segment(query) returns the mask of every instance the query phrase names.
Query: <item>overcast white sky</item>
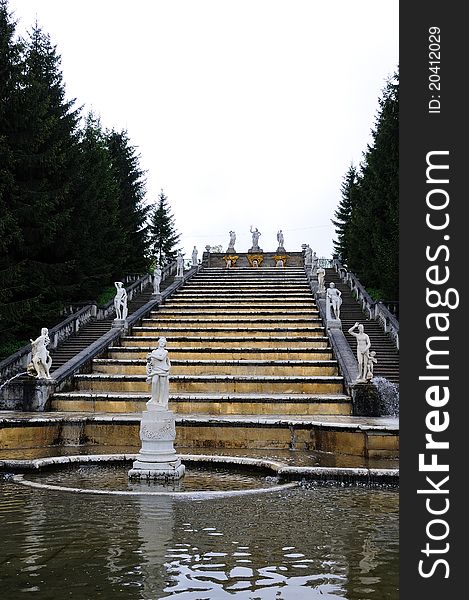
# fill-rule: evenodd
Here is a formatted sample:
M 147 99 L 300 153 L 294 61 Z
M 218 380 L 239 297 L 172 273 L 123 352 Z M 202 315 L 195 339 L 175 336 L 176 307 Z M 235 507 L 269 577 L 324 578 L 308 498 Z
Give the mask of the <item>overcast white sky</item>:
M 62 68 L 68 97 L 99 115 L 105 128 L 127 129 L 131 141 L 141 153 L 141 167 L 147 170 L 147 201 L 155 202 L 161 187 L 168 196 L 187 259 L 196 244 L 200 256 L 206 244 L 228 246 L 230 229 L 237 231 L 236 251 L 245 252 L 251 245 L 250 224 L 261 232 L 260 245 L 265 251 L 277 250 L 276 231 L 283 229 L 286 251 L 300 251 L 302 243 L 309 243 L 319 256 L 331 256 L 334 229 L 330 221 L 339 201 L 342 179 L 351 162 L 358 164 L 369 140 L 383 85 L 398 66 L 398 0 L 131 0 L 9 0 L 21 34 L 36 21 L 50 36 L 62 58 Z

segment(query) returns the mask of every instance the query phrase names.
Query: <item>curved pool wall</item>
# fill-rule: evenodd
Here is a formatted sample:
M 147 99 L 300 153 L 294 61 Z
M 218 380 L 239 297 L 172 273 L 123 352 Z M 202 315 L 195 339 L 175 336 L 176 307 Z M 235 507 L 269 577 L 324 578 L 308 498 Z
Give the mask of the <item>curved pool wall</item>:
M 195 455 L 183 454 L 179 457 L 187 467 L 200 467 L 211 470 L 221 466 L 237 470 L 249 469 L 260 474 L 274 476 L 278 481 L 280 486 L 290 482 L 312 483 L 316 485 L 329 485 L 348 486 L 352 485 L 369 486 L 390 486 L 397 487 L 399 483 L 399 469 L 378 469 L 342 467 L 294 466 L 268 459 L 211 455 Z M 109 455 L 82 455 L 50 457 L 32 460 L 18 460 L 0 461 L 0 470 L 9 474 L 13 473 L 16 481 L 25 485 L 31 484 L 22 475 L 23 473 L 34 472 L 51 469 L 61 469 L 77 465 L 106 465 L 120 463 L 128 463 L 129 468 L 138 455 L 134 454 L 113 454 Z M 84 493 L 112 493 L 101 490 L 86 490 L 75 488 L 66 488 L 61 491 L 80 491 Z M 263 489 L 261 484 L 256 491 L 271 491 L 271 487 Z M 254 490 L 230 492 L 233 493 L 254 493 Z M 174 492 L 176 496 L 182 492 Z M 205 496 L 202 491 L 200 497 Z M 137 493 L 150 493 L 146 491 Z

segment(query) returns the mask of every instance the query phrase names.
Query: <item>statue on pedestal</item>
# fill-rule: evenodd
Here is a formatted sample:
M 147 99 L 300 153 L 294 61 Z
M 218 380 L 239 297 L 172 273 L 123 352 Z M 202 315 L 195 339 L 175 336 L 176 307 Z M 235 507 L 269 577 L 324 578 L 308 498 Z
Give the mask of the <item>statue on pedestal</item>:
M 147 405 L 148 410 L 167 410 L 169 398 L 169 374 L 171 365 L 166 347 L 166 338 L 160 337 L 158 343 L 158 347 L 147 356 L 147 364 L 146 368 L 147 378 L 147 382 L 151 383 L 151 398 Z
M 192 264 L 193 266 L 197 266 L 198 264 L 198 251 L 195 245 L 192 252 Z
M 176 277 L 183 277 L 184 275 L 184 259 L 183 255 L 181 251 L 178 251 L 177 258 L 177 268 Z
M 316 252 L 313 252 L 312 259 L 311 274 L 313 278 L 317 276 L 318 260 L 318 256 L 317 258 Z
M 325 290 L 325 281 L 324 283 L 325 275 L 325 269 L 321 267 L 317 270 L 318 290 L 318 292 L 324 292 Z
M 304 260 L 305 266 L 310 266 L 312 263 L 312 250 L 309 245 L 306 245 L 304 252 L 305 252 L 305 256 Z
M 277 233 L 277 237 L 278 245 L 277 252 L 283 252 L 285 251 L 284 246 L 284 236 L 282 230 L 279 230 Z
M 357 322 L 347 331 L 357 339 L 357 344 L 358 378 L 357 376 L 356 382 L 366 382 L 366 377 L 368 368 L 369 354 L 369 349 L 371 345 L 369 336 L 364 331 L 364 326 Z M 358 333 L 354 331 L 358 327 Z
M 128 314 L 127 299 L 127 294 L 126 290 L 123 286 L 123 282 L 115 282 L 116 291 L 116 295 L 114 299 L 114 305 L 116 313 L 116 319 L 121 320 L 125 320 Z
M 229 244 L 227 251 L 228 252 L 236 252 L 234 247 L 236 240 L 236 234 L 234 231 L 230 231 L 229 234 L 230 235 Z
M 326 293 L 331 303 L 333 310 L 335 319 L 340 319 L 340 307 L 342 303 L 341 292 L 336 288 L 334 283 L 331 282 L 328 289 Z
M 252 248 L 248 251 L 251 252 L 262 252 L 262 249 L 259 248 L 259 238 L 261 234 L 257 228 L 253 229 L 251 224 L 250 231 L 252 235 Z
M 32 346 L 32 358 L 31 363 L 37 373 L 36 377 L 39 378 L 51 379 L 50 373 L 50 369 L 52 362 L 47 346 L 49 345 L 50 341 L 47 328 L 41 328 L 41 335 L 34 340 L 30 339 Z
M 159 295 L 160 293 L 160 285 L 162 277 L 162 271 L 158 264 L 154 270 L 153 277 L 153 294 L 155 295 Z

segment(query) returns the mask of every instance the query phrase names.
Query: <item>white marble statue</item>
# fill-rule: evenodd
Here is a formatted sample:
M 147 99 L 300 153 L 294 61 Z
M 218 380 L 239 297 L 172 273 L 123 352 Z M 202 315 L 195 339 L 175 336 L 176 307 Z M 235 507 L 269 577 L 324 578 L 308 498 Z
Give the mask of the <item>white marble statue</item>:
M 278 247 L 281 248 L 283 248 L 284 244 L 284 236 L 282 230 L 279 230 L 277 234 Z
M 347 331 L 357 339 L 357 350 L 358 372 L 357 382 L 365 382 L 368 368 L 369 350 L 371 344 L 369 336 L 364 331 L 364 326 L 357 322 Z M 354 331 L 358 327 L 358 333 Z
M 305 250 L 305 264 L 306 266 L 310 266 L 312 263 L 312 250 L 309 245 L 306 245 Z
M 284 267 L 284 263 L 282 259 L 276 261 L 276 267 L 278 268 L 282 268 Z
M 317 269 L 318 290 L 318 292 L 324 292 L 325 290 L 325 281 L 324 283 L 325 277 L 325 269 L 321 267 Z
M 370 351 L 369 354 L 367 365 L 366 380 L 370 382 L 373 378 L 373 374 L 374 364 L 378 363 L 376 356 L 376 352 L 374 351 Z
M 156 409 L 168 410 L 169 392 L 169 374 L 171 365 L 166 347 L 166 338 L 160 337 L 158 343 L 158 347 L 147 355 L 147 364 L 146 368 L 147 378 L 147 382 L 151 383 L 151 400 L 146 404 L 149 410 Z
M 32 347 L 32 360 L 31 362 L 37 374 L 37 378 L 51 379 L 50 373 L 50 369 L 52 362 L 47 346 L 49 345 L 50 341 L 47 328 L 41 328 L 41 335 L 34 340 L 30 339 Z
M 198 251 L 195 245 L 192 252 L 192 264 L 193 266 L 197 266 L 198 264 Z
M 157 295 L 160 294 L 160 285 L 162 277 L 162 271 L 158 264 L 154 270 L 153 277 L 153 294 Z
M 178 251 L 177 258 L 177 268 L 176 277 L 183 277 L 184 275 L 184 259 L 183 255 L 181 251 Z
M 236 240 L 236 233 L 233 231 L 229 231 L 230 238 L 229 241 L 229 246 L 227 251 L 231 251 L 230 250 L 234 251 L 234 247 Z
M 116 291 L 116 295 L 114 299 L 114 305 L 116 313 L 116 319 L 123 320 L 127 319 L 128 312 L 127 301 L 128 299 L 126 290 L 123 286 L 123 282 L 115 282 Z
M 312 255 L 312 260 L 311 273 L 312 277 L 316 277 L 317 275 L 318 262 L 318 258 L 315 251 L 314 251 Z
M 331 282 L 326 292 L 327 296 L 330 300 L 334 315 L 335 319 L 340 319 L 340 308 L 342 303 L 341 292 L 336 288 L 334 283 Z
M 249 250 L 252 252 L 258 251 L 259 252 L 261 251 L 259 247 L 259 238 L 261 234 L 257 228 L 253 229 L 251 224 L 250 231 L 252 235 L 252 248 Z

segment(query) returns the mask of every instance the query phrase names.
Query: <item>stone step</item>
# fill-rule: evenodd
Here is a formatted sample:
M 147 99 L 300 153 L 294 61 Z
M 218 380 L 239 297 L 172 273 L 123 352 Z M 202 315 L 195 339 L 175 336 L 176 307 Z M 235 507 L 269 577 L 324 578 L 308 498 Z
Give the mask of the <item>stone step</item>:
M 169 408 L 177 414 L 183 414 L 228 415 L 232 414 L 243 415 L 262 415 L 271 414 L 294 415 L 298 414 L 309 415 L 351 415 L 351 400 L 343 394 L 304 394 L 300 395 L 290 394 L 214 394 L 170 394 Z M 101 412 L 118 413 L 141 412 L 146 409 L 146 404 L 150 399 L 150 394 L 121 394 L 81 392 L 56 393 L 52 401 L 53 409 L 59 411 Z
M 260 284 L 233 283 L 222 285 L 202 285 L 197 282 L 193 282 L 192 284 L 187 284 L 178 290 L 178 294 L 191 292 L 206 293 L 240 293 L 238 292 L 254 293 L 262 291 L 275 293 L 280 292 L 297 292 L 301 293 L 306 292 L 310 293 L 310 289 L 307 283 L 303 285 L 293 284 L 265 283 Z
M 219 316 L 213 316 L 202 318 L 184 318 L 182 317 L 169 319 L 162 315 L 151 319 L 143 319 L 140 327 L 144 329 L 147 328 L 168 328 L 172 329 L 173 327 L 182 328 L 193 327 L 197 326 L 206 329 L 207 327 L 222 328 L 229 328 L 237 324 L 244 327 L 247 330 L 263 328 L 269 329 L 273 327 L 281 327 L 306 326 L 313 325 L 317 327 L 322 327 L 322 320 L 317 316 L 311 316 L 303 317 L 284 315 L 286 316 L 258 317 L 248 317 L 241 315 L 237 316 L 220 314 Z
M 171 354 L 171 360 L 177 359 L 194 360 L 240 360 L 244 359 L 257 360 L 332 360 L 332 352 L 331 348 L 326 349 L 314 347 L 293 349 L 278 347 L 271 348 L 265 347 L 258 347 L 229 348 L 225 346 L 211 347 L 177 347 L 172 344 L 168 350 Z M 110 347 L 107 352 L 108 358 L 113 359 L 139 360 L 146 359 L 147 354 L 155 349 L 156 343 L 152 346 Z
M 202 333 L 215 337 L 220 336 L 224 337 L 237 336 L 243 336 L 247 339 L 287 335 L 293 338 L 309 335 L 311 337 L 324 335 L 324 327 L 320 326 L 301 326 L 293 327 L 272 325 L 272 327 L 263 326 L 262 328 L 244 325 L 240 327 L 235 325 L 231 326 L 221 324 L 219 328 L 214 325 L 204 326 L 200 325 L 196 327 L 180 327 L 168 325 L 161 327 L 133 327 L 132 332 L 133 336 L 148 336 L 174 338 L 180 336 L 187 336 L 191 334 L 199 335 Z
M 235 336 L 229 337 L 223 336 L 177 335 L 173 334 L 168 341 L 171 349 L 179 346 L 192 347 L 219 347 L 222 343 L 225 348 L 242 348 L 247 345 L 250 347 L 266 347 L 273 348 L 282 347 L 295 349 L 302 348 L 324 348 L 329 347 L 329 341 L 326 336 L 320 335 L 314 337 L 308 336 L 275 335 L 269 336 L 260 336 L 256 338 L 251 337 L 247 339 L 245 336 Z M 157 340 L 159 336 L 152 335 L 152 336 L 142 334 L 141 336 L 125 336 L 121 338 L 121 343 L 123 347 L 134 346 L 147 346 L 152 343 L 152 350 L 157 344 Z
M 316 375 L 338 375 L 337 361 L 333 360 L 288 360 L 284 361 L 260 360 L 197 360 L 171 359 L 171 376 L 176 375 L 239 375 L 294 376 L 299 375 L 303 376 Z M 109 374 L 136 375 L 145 374 L 146 360 L 138 359 L 94 359 L 92 366 L 93 374 Z
M 242 307 L 232 308 L 231 313 L 234 309 L 237 315 L 244 318 L 257 317 L 269 317 L 288 316 L 304 318 L 317 317 L 319 314 L 319 310 L 313 307 L 307 308 L 298 306 L 292 307 L 281 306 L 274 308 L 262 308 L 262 309 L 243 306 Z M 174 308 L 164 304 L 161 308 L 150 312 L 150 318 L 157 318 L 161 317 L 175 319 L 191 317 L 202 319 L 216 315 L 226 315 L 226 307 L 206 307 L 201 305 L 200 311 L 191 306 Z
M 303 393 L 310 394 L 343 393 L 343 378 L 339 376 L 257 376 L 201 375 L 173 375 L 170 380 L 172 393 L 281 393 L 285 394 L 295 393 L 299 394 Z M 91 374 L 79 374 L 74 377 L 79 391 L 88 390 L 94 392 L 146 392 L 148 388 L 145 375 L 113 375 Z
M 265 300 L 248 299 L 241 301 L 234 299 L 217 298 L 213 297 L 202 302 L 196 299 L 191 300 L 173 297 L 161 303 L 160 308 L 168 308 L 172 310 L 182 310 L 189 309 L 193 310 L 202 309 L 238 310 L 243 308 L 249 310 L 267 309 L 276 310 L 288 310 L 292 308 L 302 309 L 307 308 L 318 309 L 312 297 L 308 298 L 303 301 L 297 301 L 293 302 L 278 297 L 267 303 Z

